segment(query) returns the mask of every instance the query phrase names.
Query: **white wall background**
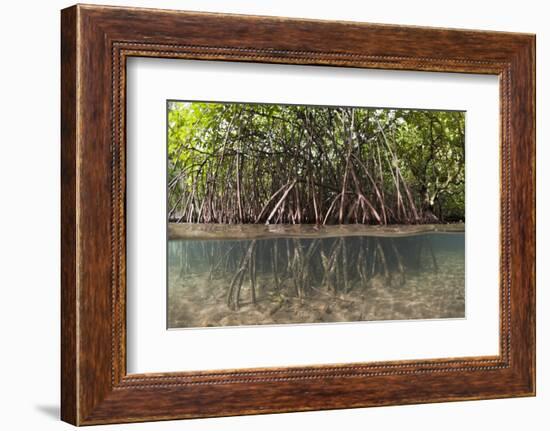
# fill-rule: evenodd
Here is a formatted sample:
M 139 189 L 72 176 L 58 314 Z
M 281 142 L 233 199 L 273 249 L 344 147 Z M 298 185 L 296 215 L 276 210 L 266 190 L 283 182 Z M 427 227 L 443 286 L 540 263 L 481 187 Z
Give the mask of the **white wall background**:
M 0 304 L 1 341 L 0 360 L 0 428 L 11 430 L 26 429 L 53 430 L 70 429 L 69 425 L 59 422 L 59 234 L 60 230 L 59 189 L 59 10 L 72 3 L 60 0 L 38 1 L 3 2 L 0 18 L 2 57 L 0 72 L 0 286 L 3 295 Z M 542 168 L 550 162 L 550 150 L 544 144 L 550 135 L 550 126 L 544 120 L 550 116 L 550 69 L 549 65 L 550 39 L 549 15 L 544 0 L 492 1 L 464 0 L 451 2 L 395 0 L 391 2 L 276 0 L 136 0 L 112 2 L 105 0 L 100 3 L 136 6 L 388 23 L 528 32 L 537 33 L 537 58 L 538 222 L 538 306 L 538 397 L 531 398 L 302 413 L 98 427 L 94 429 L 177 430 L 338 429 L 355 429 L 462 430 L 481 427 L 502 430 L 547 429 L 550 418 L 550 342 L 549 295 L 544 292 L 550 274 L 543 265 L 549 254 L 550 232 L 543 221 L 550 216 L 550 196 L 545 190 L 550 184 L 550 173 Z

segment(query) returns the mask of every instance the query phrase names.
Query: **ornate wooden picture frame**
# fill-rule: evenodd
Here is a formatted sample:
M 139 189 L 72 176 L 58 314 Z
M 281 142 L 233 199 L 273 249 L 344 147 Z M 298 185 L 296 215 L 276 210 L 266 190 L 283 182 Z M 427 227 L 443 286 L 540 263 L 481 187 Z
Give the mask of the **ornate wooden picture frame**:
M 62 55 L 61 134 L 62 247 L 61 410 L 62 420 L 78 425 L 330 409 L 525 396 L 535 395 L 535 36 L 524 34 L 414 27 L 110 7 L 77 5 L 62 11 L 61 44 Z M 132 56 L 305 65 L 323 65 L 378 69 L 472 73 L 498 75 L 500 84 L 500 210 L 500 355 L 494 356 L 274 368 L 144 374 L 126 374 L 126 270 L 125 243 L 126 141 L 125 128 L 126 60 Z

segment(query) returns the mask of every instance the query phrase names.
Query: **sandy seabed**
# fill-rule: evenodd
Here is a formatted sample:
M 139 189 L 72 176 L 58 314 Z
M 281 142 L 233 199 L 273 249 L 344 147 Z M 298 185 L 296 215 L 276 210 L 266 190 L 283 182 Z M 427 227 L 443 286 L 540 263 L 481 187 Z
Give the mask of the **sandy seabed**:
M 283 279 L 278 289 L 274 286 L 273 277 L 268 274 L 257 274 L 256 303 L 252 303 L 249 283 L 243 283 L 239 310 L 231 310 L 226 303 L 228 277 L 215 277 L 211 279 L 207 273 L 181 275 L 175 268 L 169 272 L 168 328 L 212 327 L 260 325 L 394 320 L 460 318 L 465 317 L 464 264 L 463 256 L 458 256 L 454 253 L 438 254 L 438 270 L 423 270 L 404 274 L 404 279 L 399 273 L 388 277 L 377 275 L 371 278 L 366 286 L 354 284 L 348 292 L 332 292 L 324 287 L 311 285 L 306 297 L 298 298 L 294 293 L 292 283 Z

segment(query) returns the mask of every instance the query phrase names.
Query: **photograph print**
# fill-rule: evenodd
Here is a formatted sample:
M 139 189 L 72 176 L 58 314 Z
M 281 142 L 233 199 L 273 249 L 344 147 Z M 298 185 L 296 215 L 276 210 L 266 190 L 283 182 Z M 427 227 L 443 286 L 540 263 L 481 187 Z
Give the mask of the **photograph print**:
M 167 101 L 167 325 L 169 329 L 238 326 L 465 318 L 465 112 L 393 108 L 178 101 Z

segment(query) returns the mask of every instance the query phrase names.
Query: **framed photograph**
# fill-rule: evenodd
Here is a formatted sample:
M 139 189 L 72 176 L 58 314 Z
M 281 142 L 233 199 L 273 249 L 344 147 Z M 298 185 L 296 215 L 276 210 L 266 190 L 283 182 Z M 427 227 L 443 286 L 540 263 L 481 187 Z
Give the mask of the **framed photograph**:
M 62 287 L 62 420 L 82 425 L 528 396 L 535 395 L 535 35 L 96 6 L 78 5 L 62 10 L 61 44 L 62 54 Z

